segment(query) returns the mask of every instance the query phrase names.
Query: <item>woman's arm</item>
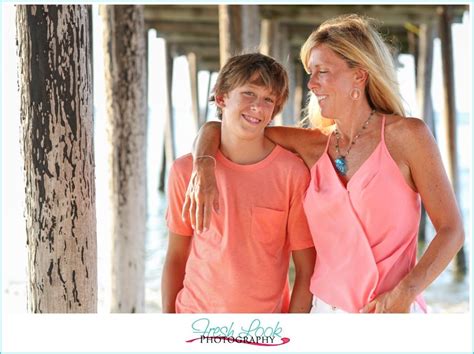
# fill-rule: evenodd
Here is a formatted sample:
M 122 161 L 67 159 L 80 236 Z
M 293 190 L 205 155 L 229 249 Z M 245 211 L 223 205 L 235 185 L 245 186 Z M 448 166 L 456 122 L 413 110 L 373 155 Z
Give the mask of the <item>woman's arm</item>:
M 408 312 L 411 304 L 417 296 L 433 282 L 448 265 L 464 243 L 464 233 L 460 211 L 455 200 L 455 196 L 443 166 L 441 158 L 435 141 L 427 126 L 420 119 L 406 119 L 399 135 L 404 143 L 403 154 L 408 162 L 412 178 L 421 197 L 422 201 L 436 231 L 436 234 L 419 261 L 412 271 L 407 274 L 393 290 L 382 295 L 379 301 L 375 300 L 366 306 L 366 312 L 373 310 L 377 312 Z
M 199 233 L 208 229 L 210 222 L 211 212 L 213 207 L 217 213 L 219 209 L 218 198 L 219 194 L 215 177 L 215 166 L 216 162 L 215 158 L 220 144 L 221 130 L 221 122 L 208 122 L 203 125 L 199 131 L 194 144 L 193 159 L 193 169 L 185 196 L 185 199 L 182 210 L 182 217 L 184 221 L 188 212 L 192 227 Z
M 308 147 L 314 144 L 317 137 L 322 135 L 321 131 L 295 127 L 276 126 L 274 127 L 267 127 L 264 133 L 266 137 L 275 143 L 282 146 L 282 147 L 299 155 L 304 158 L 308 150 Z

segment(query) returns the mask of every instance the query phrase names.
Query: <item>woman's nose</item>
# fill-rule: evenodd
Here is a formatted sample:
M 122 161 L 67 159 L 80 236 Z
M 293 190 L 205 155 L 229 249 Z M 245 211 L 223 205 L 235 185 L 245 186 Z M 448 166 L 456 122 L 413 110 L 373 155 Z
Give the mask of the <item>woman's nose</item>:
M 311 75 L 308 81 L 307 86 L 310 91 L 312 91 L 318 84 L 316 77 L 316 75 Z

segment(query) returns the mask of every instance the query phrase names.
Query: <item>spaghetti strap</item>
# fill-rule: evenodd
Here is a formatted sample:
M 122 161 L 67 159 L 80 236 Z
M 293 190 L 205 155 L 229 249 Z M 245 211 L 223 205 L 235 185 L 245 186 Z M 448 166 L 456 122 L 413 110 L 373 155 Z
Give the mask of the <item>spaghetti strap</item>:
M 381 135 L 381 140 L 384 144 L 385 143 L 384 138 L 384 133 L 385 123 L 386 117 L 387 116 L 383 115 L 382 120 Z

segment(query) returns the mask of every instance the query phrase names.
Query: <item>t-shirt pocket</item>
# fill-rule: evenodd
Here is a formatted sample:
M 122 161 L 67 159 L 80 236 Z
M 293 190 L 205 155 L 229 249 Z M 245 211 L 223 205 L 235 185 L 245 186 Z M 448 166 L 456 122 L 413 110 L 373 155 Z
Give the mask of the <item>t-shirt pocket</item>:
M 258 241 L 269 254 L 274 255 L 278 252 L 280 252 L 285 243 L 286 227 L 285 212 L 278 210 L 261 207 L 253 207 L 252 212 L 251 235 L 254 240 Z

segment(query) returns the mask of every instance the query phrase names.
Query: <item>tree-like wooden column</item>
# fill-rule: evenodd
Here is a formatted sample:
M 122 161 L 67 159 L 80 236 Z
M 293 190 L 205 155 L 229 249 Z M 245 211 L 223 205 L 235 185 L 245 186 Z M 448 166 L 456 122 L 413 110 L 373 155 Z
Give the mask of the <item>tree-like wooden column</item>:
M 89 6 L 18 5 L 17 10 L 17 34 L 19 61 L 19 80 L 21 96 L 21 140 L 24 163 L 28 257 L 28 308 L 30 312 L 43 313 L 97 312 L 97 259 L 93 135 L 90 19 Z
M 146 219 L 146 129 L 147 123 L 146 76 L 146 51 L 143 6 L 111 6 L 101 6 L 101 15 L 104 21 L 104 48 L 106 84 L 107 126 L 109 140 L 110 200 L 112 218 L 111 222 L 112 250 L 111 260 L 112 264 L 111 277 L 112 296 L 111 301 L 111 311 L 131 313 L 144 311 L 144 278 Z

